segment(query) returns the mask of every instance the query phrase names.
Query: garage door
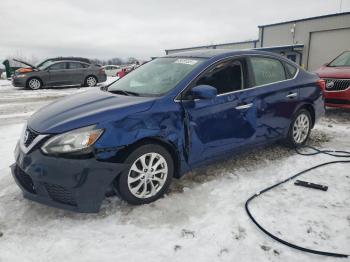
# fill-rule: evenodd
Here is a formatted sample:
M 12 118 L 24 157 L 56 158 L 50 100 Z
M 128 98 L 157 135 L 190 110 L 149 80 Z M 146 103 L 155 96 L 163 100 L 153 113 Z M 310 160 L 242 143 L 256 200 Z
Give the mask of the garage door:
M 317 69 L 325 63 L 329 62 L 345 50 L 350 50 L 350 27 L 345 29 L 339 29 L 326 31 L 314 32 L 310 33 L 310 45 L 308 66 L 308 70 L 313 71 Z

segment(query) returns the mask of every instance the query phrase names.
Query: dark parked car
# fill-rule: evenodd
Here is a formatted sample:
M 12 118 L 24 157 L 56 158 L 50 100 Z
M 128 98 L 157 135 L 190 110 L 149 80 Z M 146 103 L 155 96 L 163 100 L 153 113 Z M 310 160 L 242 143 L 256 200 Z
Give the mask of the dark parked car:
M 239 51 L 209 50 L 187 52 L 156 59 L 142 66 L 110 85 L 106 91 L 94 90 L 64 98 L 40 110 L 30 118 L 15 150 L 16 163 L 12 167 L 13 176 L 26 198 L 45 204 L 82 212 L 97 212 L 106 193 L 115 190 L 121 198 L 132 204 L 145 204 L 160 198 L 168 189 L 173 177 L 178 178 L 191 169 L 223 157 L 231 156 L 239 151 L 282 140 L 292 146 L 305 144 L 316 121 L 324 114 L 323 81 L 315 74 L 309 73 L 287 59 L 271 53 L 259 51 Z
M 326 81 L 325 94 L 325 100 L 326 106 L 333 107 L 346 108 L 350 109 L 350 51 L 345 51 L 336 58 L 331 62 L 324 65 L 315 72 Z
M 36 65 L 36 67 L 40 67 L 49 62 L 65 61 L 77 61 L 89 64 L 93 64 L 92 63 L 90 60 L 90 59 L 79 57 L 55 57 L 53 58 L 49 58 L 42 61 Z
M 43 87 L 58 86 L 80 85 L 87 86 L 95 86 L 97 83 L 106 81 L 106 75 L 103 68 L 97 65 L 79 61 L 65 60 L 53 61 L 49 60 L 37 67 L 25 62 L 17 60 L 18 61 L 29 66 L 29 67 L 17 69 L 13 77 L 12 83 L 15 87 L 25 87 L 34 90 L 39 89 Z

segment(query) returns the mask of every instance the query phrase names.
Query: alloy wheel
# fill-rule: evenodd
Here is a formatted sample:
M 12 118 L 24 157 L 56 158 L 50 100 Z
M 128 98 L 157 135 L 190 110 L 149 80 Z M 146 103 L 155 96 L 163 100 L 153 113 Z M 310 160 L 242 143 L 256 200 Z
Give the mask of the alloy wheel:
M 86 82 L 89 87 L 91 87 L 95 86 L 97 82 L 95 78 L 95 77 L 90 76 L 90 77 L 87 78 Z
M 128 186 L 130 191 L 135 197 L 140 198 L 149 198 L 157 194 L 163 187 L 166 181 L 168 174 L 168 167 L 167 163 L 165 159 L 162 155 L 152 152 L 154 153 L 147 153 L 139 157 L 132 165 L 129 171 L 128 176 Z
M 305 114 L 301 113 L 303 114 L 298 115 L 298 116 L 295 121 L 293 127 L 293 138 L 296 144 L 302 144 L 307 138 L 309 133 L 310 127 L 310 122 L 309 117 Z
M 31 79 L 28 84 L 29 88 L 33 90 L 34 90 L 40 89 L 41 85 L 41 82 L 37 79 L 33 78 L 35 79 Z

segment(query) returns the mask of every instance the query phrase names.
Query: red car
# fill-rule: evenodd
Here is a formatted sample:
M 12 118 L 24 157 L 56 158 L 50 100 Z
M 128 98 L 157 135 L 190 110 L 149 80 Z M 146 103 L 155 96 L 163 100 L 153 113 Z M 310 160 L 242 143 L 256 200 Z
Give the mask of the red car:
M 349 108 L 350 110 L 350 50 L 342 53 L 330 63 L 324 65 L 315 72 L 326 81 L 326 86 L 324 92 L 325 96 L 325 100 L 326 106 L 332 107 Z

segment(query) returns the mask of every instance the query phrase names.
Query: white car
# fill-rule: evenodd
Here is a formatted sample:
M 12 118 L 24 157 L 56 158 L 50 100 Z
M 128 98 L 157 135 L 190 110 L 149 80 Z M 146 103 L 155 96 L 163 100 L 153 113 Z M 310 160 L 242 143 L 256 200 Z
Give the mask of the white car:
M 103 67 L 107 76 L 115 76 L 113 77 L 117 76 L 117 74 L 121 69 L 121 67 L 117 65 L 107 65 L 103 66 Z

